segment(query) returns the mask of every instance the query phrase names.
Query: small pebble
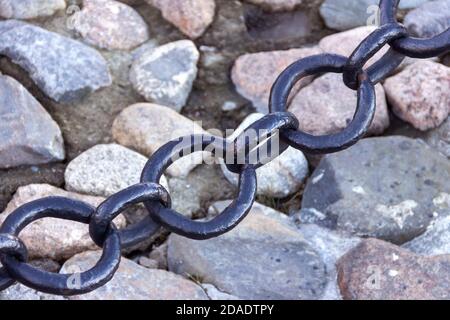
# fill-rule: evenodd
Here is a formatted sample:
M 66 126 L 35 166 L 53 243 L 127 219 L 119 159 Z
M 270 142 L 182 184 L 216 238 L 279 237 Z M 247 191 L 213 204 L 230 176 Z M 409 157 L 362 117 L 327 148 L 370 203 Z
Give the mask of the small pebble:
M 199 53 L 194 43 L 188 40 L 181 40 L 139 52 L 138 56 L 133 63 L 130 72 L 130 79 L 134 89 L 144 97 L 148 101 L 156 103 L 170 107 L 179 112 L 185 105 L 190 94 L 194 80 L 197 76 L 197 65 L 199 58 Z

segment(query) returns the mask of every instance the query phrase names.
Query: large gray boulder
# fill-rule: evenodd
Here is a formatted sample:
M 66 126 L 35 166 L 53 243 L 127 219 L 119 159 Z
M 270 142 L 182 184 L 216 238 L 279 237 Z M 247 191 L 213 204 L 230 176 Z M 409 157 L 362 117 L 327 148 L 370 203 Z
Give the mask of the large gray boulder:
M 34 165 L 63 160 L 65 156 L 63 137 L 60 129 L 58 125 L 41 105 L 21 84 L 11 77 L 0 75 L 0 168 L 7 168 L 25 165 Z
M 421 141 L 399 136 L 364 139 L 349 149 L 324 157 L 307 183 L 303 197 L 300 218 L 302 222 L 315 223 L 333 229 L 342 229 L 359 236 L 374 237 L 400 244 L 410 240 L 424 232 L 436 215 L 445 211 L 437 205 L 436 199 L 443 193 L 450 193 L 450 164 L 446 158 Z
M 110 85 L 112 81 L 105 59 L 94 49 L 77 41 L 29 24 L 14 20 L 0 21 L 0 54 L 5 55 L 29 73 L 30 77 L 45 94 L 57 102 L 71 102 L 82 98 L 88 94 L 99 89 Z

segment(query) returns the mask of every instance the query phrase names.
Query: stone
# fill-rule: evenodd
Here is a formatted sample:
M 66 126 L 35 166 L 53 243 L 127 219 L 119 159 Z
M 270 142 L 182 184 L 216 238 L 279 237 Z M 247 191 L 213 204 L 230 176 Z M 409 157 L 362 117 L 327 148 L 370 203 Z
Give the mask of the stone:
M 199 72 L 197 79 L 194 86 L 201 91 L 208 90 L 212 87 L 216 87 L 219 88 L 225 86 L 228 92 L 233 92 L 233 95 L 238 96 L 229 85 L 229 74 L 231 62 L 236 58 L 235 47 L 230 44 L 224 48 L 217 48 L 219 47 L 201 45 L 199 46 L 200 58 L 198 66 Z M 221 103 L 229 98 L 221 97 Z M 220 21 L 228 26 L 225 19 Z M 214 41 L 223 42 L 220 40 L 216 39 Z M 220 28 L 220 26 L 213 29 Z
M 295 114 L 300 124 L 298 129 L 315 135 L 320 135 L 336 133 L 342 131 L 351 121 L 356 110 L 357 102 L 357 92 L 346 87 L 342 79 L 342 74 L 328 73 L 314 80 L 311 84 L 300 90 L 298 94 L 294 97 L 288 110 Z M 370 135 L 381 135 L 390 125 L 388 109 L 385 94 L 382 85 L 378 84 L 375 86 L 376 100 L 376 110 L 373 122 L 371 124 L 368 133 Z
M 400 0 L 400 2 L 398 8 L 401 9 L 412 9 L 417 7 L 427 2 L 433 1 L 435 0 Z
M 303 196 L 300 218 L 303 223 L 315 223 L 333 229 L 345 230 L 358 236 L 379 238 L 398 244 L 406 242 L 422 234 L 437 214 L 442 214 L 446 212 L 436 204 L 434 199 L 441 193 L 450 193 L 450 164 L 446 158 L 421 141 L 399 136 L 363 139 L 354 146 L 338 153 L 325 156 L 308 181 Z
M 164 270 L 148 269 L 137 264 L 132 261 L 122 257 L 119 267 L 112 280 L 102 287 L 89 293 L 82 295 L 71 296 L 69 299 L 74 300 L 208 300 L 207 296 L 202 288 L 193 282 L 186 279 L 180 276 Z M 102 251 L 89 251 L 80 254 L 73 257 L 64 264 L 60 273 L 77 272 L 84 271 L 94 266 L 100 257 Z
M 11 77 L 0 75 L 0 135 L 2 138 L 0 141 L 0 168 L 6 168 L 15 167 L 23 165 L 35 165 L 64 160 L 65 156 L 64 145 L 61 131 L 58 125 L 41 105 L 21 84 Z
M 31 263 L 29 264 L 41 270 L 47 271 L 50 272 L 59 272 L 61 265 L 57 262 L 48 258 L 45 258 L 41 259 L 32 260 L 28 263 Z
M 20 237 L 28 247 L 29 258 L 46 258 L 58 261 L 70 258 L 74 255 L 84 251 L 97 248 L 97 247 L 91 239 L 89 234 L 88 225 L 73 221 L 54 218 L 44 218 L 35 221 L 29 225 L 21 232 Z M 0 216 L 0 225 L 16 209 L 21 206 L 34 200 L 51 196 L 56 196 L 69 198 L 85 202 L 96 208 L 105 198 L 88 196 L 70 192 L 57 188 L 47 184 L 32 184 L 18 188 L 16 192 L 4 211 Z M 118 228 L 125 227 L 126 223 L 125 219 L 121 214 L 113 221 Z
M 450 254 L 450 216 L 444 216 L 437 219 L 431 224 L 430 224 L 425 233 L 415 238 L 411 241 L 403 245 L 403 247 L 414 252 L 418 254 L 430 256 L 446 254 Z M 447 204 L 450 204 L 450 194 L 441 194 L 447 198 Z
M 201 57 L 200 64 L 205 68 L 213 68 L 221 64 L 226 63 L 227 63 L 227 58 L 226 54 L 216 47 L 201 45 L 199 49 L 201 53 Z
M 125 4 L 116 1 L 108 0 L 84 0 L 82 10 L 76 13 L 74 17 L 75 21 L 74 28 L 83 38 L 88 43 L 103 49 L 112 50 L 129 50 L 140 45 L 149 39 L 149 35 L 148 28 L 143 18 L 132 8 Z
M 0 54 L 7 56 L 13 62 L 28 72 L 30 77 L 45 94 L 57 102 L 66 103 L 81 99 L 90 93 L 104 87 L 111 85 L 112 81 L 106 61 L 96 50 L 76 41 L 32 25 L 13 20 L 0 22 Z
M 342 298 L 337 282 L 337 276 L 336 263 L 341 257 L 360 243 L 361 239 L 349 235 L 344 233 L 337 232 L 312 224 L 303 224 L 299 223 L 298 228 L 299 232 L 315 251 L 319 253 L 326 266 L 327 274 L 327 284 L 321 300 L 341 300 Z
M 298 6 L 303 3 L 303 0 L 243 0 L 246 1 L 246 2 L 260 6 L 265 9 L 267 9 L 271 11 L 289 11 L 294 9 Z
M 379 23 L 377 16 L 379 0 L 352 0 L 348 1 L 334 0 L 325 0 L 320 7 L 320 13 L 327 27 L 337 30 L 346 30 L 361 26 L 370 25 L 378 25 Z M 409 9 L 414 8 L 424 3 L 429 2 L 429 0 L 401 0 L 399 6 L 400 9 Z
M 267 164 L 261 167 L 256 170 L 258 183 L 257 188 L 257 194 L 277 198 L 284 198 L 298 191 L 302 185 L 309 172 L 307 160 L 302 152 L 291 147 L 289 147 L 286 151 Z M 248 116 L 227 139 L 231 142 L 250 125 L 264 116 L 263 114 L 254 113 Z M 221 158 L 221 167 L 224 174 L 228 181 L 238 187 L 239 175 L 228 170 L 223 160 Z
M 149 259 L 156 261 L 157 261 L 158 265 L 158 268 L 161 269 L 167 270 L 168 266 L 167 259 L 167 251 L 168 247 L 167 242 L 164 242 L 164 243 L 157 247 L 152 249 L 149 254 Z
M 187 275 L 204 283 L 212 284 L 219 290 L 243 299 L 318 299 L 323 294 L 326 284 L 326 267 L 319 255 L 298 232 L 289 218 L 274 210 L 255 203 L 249 215 L 233 230 L 219 237 L 203 241 L 187 239 L 172 233 L 168 241 L 168 252 L 169 270 L 178 274 Z M 215 205 L 217 212 L 230 202 L 225 202 Z
M 227 112 L 233 111 L 237 110 L 240 106 L 236 102 L 232 101 L 225 101 L 221 107 L 222 111 Z
M 228 294 L 220 291 L 212 285 L 210 284 L 203 284 L 201 285 L 210 300 L 240 300 L 238 297 L 231 295 Z
M 172 208 L 182 214 L 189 217 L 194 216 L 204 216 L 205 210 L 205 203 L 210 203 L 214 201 L 233 197 L 236 193 L 236 189 L 224 176 L 219 165 L 208 165 L 204 164 L 196 167 L 187 177 L 172 177 L 169 182 L 169 188 L 171 192 L 172 202 Z
M 450 109 L 450 68 L 438 63 L 431 61 L 419 61 L 407 67 L 399 73 L 385 80 L 384 86 L 388 100 L 392 107 L 393 112 L 401 119 L 411 124 L 416 128 L 423 131 L 429 130 L 437 127 L 445 121 L 449 115 Z
M 87 150 L 71 161 L 68 165 L 65 172 L 66 189 L 72 191 L 91 195 L 107 197 L 123 189 L 140 182 L 140 175 L 148 159 L 140 154 L 117 144 L 103 144 L 97 145 Z M 167 181 L 163 175 L 160 182 L 167 189 Z
M 344 299 L 361 300 L 450 300 L 449 288 L 450 284 L 449 266 L 450 262 L 450 255 L 442 255 L 430 257 L 423 257 L 415 254 L 391 244 L 375 239 L 368 239 L 363 241 L 355 248 L 341 258 L 337 265 L 339 285 Z
M 320 7 L 320 14 L 328 28 L 342 31 L 358 27 L 376 23 L 377 21 L 376 17 L 378 0 L 363 0 L 349 1 L 329 0 L 325 0 Z
M 6 19 L 34 19 L 34 18 L 51 16 L 58 11 L 63 10 L 66 8 L 65 0 L 23 0 L 19 1 L 15 0 L 2 0 L 0 3 L 0 17 Z
M 130 72 L 130 80 L 135 90 L 140 94 L 148 101 L 164 105 L 170 107 L 179 112 L 186 103 L 191 91 L 193 83 L 198 73 L 197 65 L 199 58 L 199 53 L 194 43 L 188 40 L 182 40 L 173 42 L 151 49 L 140 54 L 138 58 L 133 62 Z
M 409 12 L 404 19 L 404 24 L 414 36 L 426 38 L 430 38 L 450 28 L 450 0 L 438 0 L 436 1 L 427 1 L 417 8 Z
M 431 146 L 436 149 L 448 158 L 450 159 L 450 116 L 442 125 L 437 128 L 424 133 L 424 134 L 421 138 L 425 140 L 425 142 Z
M 293 49 L 282 51 L 275 51 L 246 54 L 239 57 L 234 64 L 231 73 L 232 80 L 239 94 L 251 101 L 258 112 L 263 113 L 268 113 L 268 106 L 270 95 L 270 91 L 273 84 L 281 72 L 296 60 L 309 56 L 322 53 L 320 49 L 315 46 L 310 48 L 305 48 Z M 304 77 L 293 90 L 291 96 L 301 88 L 311 82 L 312 77 Z
M 148 51 L 156 48 L 157 46 L 158 48 L 158 43 L 156 40 L 152 39 L 150 39 L 150 40 L 139 46 L 133 50 L 131 52 L 132 59 L 133 61 L 138 59 L 139 58 Z
M 202 35 L 213 21 L 215 13 L 215 0 L 146 0 L 146 1 L 160 10 L 164 18 L 178 28 L 183 33 L 192 39 L 196 39 Z
M 158 261 L 154 260 L 144 256 L 142 256 L 138 258 L 138 264 L 146 268 L 151 269 L 158 269 Z
M 8 288 L 4 290 L 0 291 L 0 300 L 15 300 L 13 301 L 20 300 L 66 300 L 66 298 L 62 296 L 52 295 L 43 293 L 27 287 L 24 285 L 17 283 Z
M 140 103 L 129 106 L 118 115 L 113 124 L 112 129 L 113 138 L 120 144 L 135 150 L 149 157 L 158 150 L 163 145 L 172 140 L 182 137 L 194 134 L 207 134 L 200 125 L 174 111 L 170 108 L 156 104 L 144 103 Z M 167 169 L 168 174 L 175 177 L 185 177 L 193 168 L 202 163 L 204 152 L 197 152 L 179 159 Z

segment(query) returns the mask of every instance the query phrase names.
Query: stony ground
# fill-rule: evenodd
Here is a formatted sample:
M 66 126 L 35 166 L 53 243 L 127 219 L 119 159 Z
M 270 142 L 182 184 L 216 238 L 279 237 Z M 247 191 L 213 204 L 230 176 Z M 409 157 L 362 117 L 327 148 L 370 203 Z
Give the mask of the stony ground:
M 21 0 L 0 1 L 0 210 L 0 223 L 21 204 L 50 195 L 68 196 L 96 206 L 113 193 L 139 181 L 139 175 L 148 157 L 167 141 L 177 136 L 208 131 L 224 135 L 227 128 L 242 130 L 269 110 L 267 105 L 270 88 L 277 75 L 294 60 L 322 52 L 348 55 L 375 27 L 366 24 L 374 19 L 372 8 L 378 0 L 241 0 Z M 116 276 L 105 286 L 89 294 L 69 299 L 302 299 L 450 299 L 450 267 L 450 56 L 424 60 L 407 59 L 392 76 L 376 86 L 377 110 L 368 137 L 346 151 L 322 157 L 308 155 L 291 148 L 265 167 L 258 169 L 258 201 L 245 221 L 228 234 L 206 241 L 190 240 L 165 232 L 126 252 Z M 197 154 L 174 163 L 160 182 L 169 189 L 176 209 L 194 219 L 217 215 L 236 193 L 237 177 L 221 165 L 195 165 Z M 99 258 L 99 250 L 90 239 L 86 225 L 49 218 L 35 222 L 21 234 L 34 265 L 52 272 L 79 272 L 92 266 Z M 326 74 L 316 78 L 306 78 L 294 89 L 289 108 L 299 119 L 301 129 L 314 134 L 334 133 L 344 128 L 354 114 L 356 93 L 345 87 L 339 75 Z M 415 36 L 429 37 L 450 27 L 450 0 L 401 0 L 398 17 Z M 0 293 L 0 299 L 66 299 L 36 292 L 18 284 Z M 136 206 L 114 220 L 119 229 L 144 217 L 146 209 Z

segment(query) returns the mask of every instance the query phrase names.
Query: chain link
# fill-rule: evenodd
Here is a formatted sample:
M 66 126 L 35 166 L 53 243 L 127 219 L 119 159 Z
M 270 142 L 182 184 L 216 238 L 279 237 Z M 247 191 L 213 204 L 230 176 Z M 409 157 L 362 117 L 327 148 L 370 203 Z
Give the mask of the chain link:
M 447 28 L 445 31 L 429 39 L 421 39 L 408 36 L 402 37 L 391 42 L 390 44 L 391 48 L 404 55 L 414 58 L 429 58 L 441 55 L 449 51 L 450 51 L 450 28 Z M 396 17 L 397 7 L 400 0 L 380 0 L 380 14 L 381 12 L 380 21 L 381 25 L 394 24 L 398 24 Z
M 173 210 L 162 205 L 158 202 L 152 201 L 146 201 L 145 205 L 153 219 L 173 233 L 174 232 L 189 238 L 201 240 L 206 239 L 220 235 L 232 229 L 244 218 L 251 208 L 256 196 L 256 187 L 257 185 L 255 167 L 249 163 L 241 167 L 239 174 L 239 180 L 238 193 L 235 200 L 220 214 L 211 220 L 203 222 L 191 220 Z M 173 161 L 176 155 L 186 156 L 193 152 L 203 151 L 208 149 L 214 155 L 221 157 L 225 156 L 228 151 L 232 149 L 227 141 L 221 138 L 213 136 L 196 135 L 181 138 L 168 143 L 159 149 L 150 159 L 144 168 L 141 179 L 142 182 L 158 182 L 164 171 Z
M 96 289 L 105 284 L 112 278 L 120 263 L 121 249 L 139 244 L 158 232 L 162 226 L 172 232 L 189 238 L 202 240 L 218 236 L 233 229 L 249 212 L 255 199 L 257 186 L 256 169 L 274 159 L 273 155 L 261 154 L 264 147 L 272 151 L 277 138 L 280 142 L 276 157 L 290 146 L 306 152 L 321 154 L 340 151 L 354 144 L 365 135 L 374 117 L 376 102 L 374 85 L 392 73 L 406 57 L 427 58 L 443 54 L 450 50 L 450 28 L 431 39 L 411 38 L 404 27 L 396 21 L 397 0 L 380 0 L 381 26 L 367 37 L 348 58 L 340 55 L 324 54 L 312 56 L 296 61 L 282 72 L 272 87 L 269 104 L 270 113 L 248 127 L 232 142 L 211 135 L 196 135 L 179 138 L 164 145 L 151 156 L 142 172 L 141 183 L 129 187 L 111 196 L 95 209 L 86 203 L 61 197 L 48 197 L 28 203 L 18 208 L 7 217 L 0 229 L 0 260 L 4 266 L 0 270 L 0 290 L 7 288 L 17 281 L 31 288 L 51 294 L 68 295 L 82 294 Z M 158 183 L 165 170 L 177 159 L 199 151 L 208 151 L 218 158 L 224 158 L 229 170 L 240 175 L 236 199 L 220 214 L 208 221 L 193 221 L 171 209 L 170 193 Z M 19 238 L 20 231 L 34 221 L 46 217 L 66 219 L 88 224 L 90 237 L 104 252 L 94 268 L 78 274 L 61 274 L 42 271 L 27 263 L 27 248 Z M 289 94 L 296 83 L 306 76 L 320 74 L 327 72 L 342 73 L 344 83 L 358 93 L 357 106 L 353 119 L 344 130 L 335 134 L 315 136 L 298 130 L 299 124 L 295 116 L 287 111 Z M 141 221 L 118 232 L 112 221 L 121 211 L 136 203 L 144 203 L 149 214 Z M 363 65 L 387 44 L 391 49 L 365 70 Z
M 354 90 L 358 89 L 358 76 L 367 62 L 388 43 L 407 35 L 407 31 L 404 27 L 397 24 L 386 24 L 377 29 L 361 42 L 348 59 L 344 67 L 343 74 L 344 83 L 350 88 Z M 392 58 L 388 52 L 376 62 L 372 68 L 372 70 L 379 70 L 381 66 L 386 65 Z M 390 68 L 383 71 L 387 74 L 382 74 L 378 77 L 384 78 L 389 74 L 396 69 L 398 65 L 405 59 L 403 58 L 396 60 L 394 64 L 389 64 Z M 377 84 L 369 70 L 368 74 L 370 79 L 373 84 Z
M 300 131 L 289 129 L 284 129 L 280 130 L 281 136 L 290 146 L 311 153 L 317 153 L 321 154 L 339 151 L 349 147 L 354 144 L 365 135 L 374 117 L 376 104 L 375 97 L 375 88 L 368 75 L 364 70 L 360 70 L 358 74 L 358 84 L 357 107 L 353 119 L 345 129 L 335 134 L 316 136 Z M 297 81 L 306 76 L 327 72 L 342 73 L 348 60 L 345 56 L 326 54 L 321 54 L 302 59 L 294 63 L 285 70 L 275 82 L 271 92 L 269 108 L 271 112 L 277 112 L 286 110 L 288 98 L 291 91 Z
M 299 127 L 299 123 L 294 114 L 287 112 L 273 112 L 263 117 L 246 128 L 232 143 L 233 158 L 231 163 L 225 161 L 225 164 L 230 171 L 236 173 L 240 173 L 242 165 L 250 162 L 256 169 L 266 164 L 285 151 L 290 146 L 283 141 L 279 142 L 279 135 L 278 131 L 281 129 L 290 129 L 294 130 Z M 278 147 L 278 149 L 273 148 Z

